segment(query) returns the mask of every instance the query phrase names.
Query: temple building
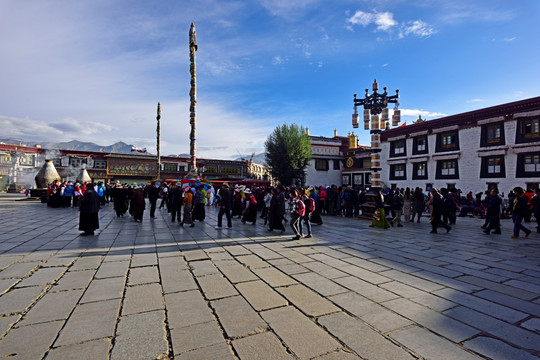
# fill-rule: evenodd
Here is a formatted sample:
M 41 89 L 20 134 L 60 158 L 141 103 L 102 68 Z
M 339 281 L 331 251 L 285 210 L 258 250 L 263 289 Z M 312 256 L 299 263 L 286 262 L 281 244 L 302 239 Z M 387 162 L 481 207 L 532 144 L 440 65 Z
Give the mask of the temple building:
M 458 188 L 465 192 L 479 193 L 496 186 L 501 192 L 507 193 L 515 187 L 538 187 L 540 180 L 540 97 L 528 99 L 413 124 L 383 131 L 381 135 L 381 155 L 382 163 L 381 180 L 389 187 L 420 187 L 427 191 L 432 187 Z
M 143 184 L 156 179 L 157 171 L 157 156 L 144 154 L 110 153 L 103 152 L 57 149 L 44 149 L 39 146 L 34 147 L 0 144 L 0 189 L 5 190 L 10 184 L 17 184 L 17 190 L 35 187 L 34 177 L 47 160 L 51 159 L 62 180 L 75 181 L 82 168 L 85 168 L 94 182 L 101 181 L 105 183 L 117 182 L 130 184 L 134 183 Z M 249 161 L 209 159 L 198 159 L 199 174 L 211 181 L 227 181 L 232 182 L 246 180 L 252 180 L 260 182 L 271 182 L 270 169 L 266 166 Z M 189 158 L 177 156 L 161 156 L 160 179 L 179 179 L 187 175 Z

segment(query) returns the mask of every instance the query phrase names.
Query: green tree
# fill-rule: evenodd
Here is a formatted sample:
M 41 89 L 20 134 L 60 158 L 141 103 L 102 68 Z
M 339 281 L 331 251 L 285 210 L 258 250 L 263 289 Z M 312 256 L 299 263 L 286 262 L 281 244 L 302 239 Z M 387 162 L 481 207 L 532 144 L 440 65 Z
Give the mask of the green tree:
M 266 162 L 271 168 L 272 176 L 277 179 L 282 185 L 290 185 L 299 180 L 303 181 L 305 174 L 305 170 L 311 159 L 311 146 L 310 139 L 303 127 L 295 124 L 288 125 L 284 124 L 275 128 L 273 132 L 267 139 L 265 143 L 265 152 Z

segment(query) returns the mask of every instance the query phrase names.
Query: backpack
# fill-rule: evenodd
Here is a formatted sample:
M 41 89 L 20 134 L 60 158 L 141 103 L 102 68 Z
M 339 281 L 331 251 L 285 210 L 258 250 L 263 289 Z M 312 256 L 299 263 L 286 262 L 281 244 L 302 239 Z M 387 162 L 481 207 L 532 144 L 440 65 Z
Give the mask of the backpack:
M 298 214 L 301 216 L 305 216 L 306 208 L 304 202 L 302 200 L 298 200 Z
M 315 210 L 315 199 L 313 198 L 308 198 L 309 203 L 308 210 L 309 208 L 309 212 L 314 212 Z
M 250 205 L 256 206 L 257 205 L 257 201 L 255 197 L 255 196 L 252 195 L 254 194 L 251 194 L 249 199 L 250 203 Z

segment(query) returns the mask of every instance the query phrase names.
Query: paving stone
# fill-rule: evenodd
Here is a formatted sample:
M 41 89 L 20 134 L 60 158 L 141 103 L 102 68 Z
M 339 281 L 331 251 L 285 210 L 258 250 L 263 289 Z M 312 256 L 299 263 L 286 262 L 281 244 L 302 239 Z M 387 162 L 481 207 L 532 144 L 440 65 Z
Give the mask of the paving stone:
M 218 274 L 219 272 L 218 270 L 210 260 L 204 260 L 202 261 L 194 261 L 189 263 L 189 265 L 192 271 L 193 275 L 197 277 L 209 275 L 214 274 Z
M 83 303 L 113 299 L 118 299 L 122 298 L 124 292 L 125 278 L 121 277 L 116 278 L 96 279 L 91 282 L 81 301 Z
M 70 267 L 70 271 L 82 270 L 93 269 L 97 269 L 100 265 L 103 260 L 104 257 L 99 255 L 93 255 L 87 256 L 83 255 L 83 256 L 77 258 L 77 259 L 74 264 Z
M 4 280 L 0 280 L 0 295 L 4 293 L 5 292 L 19 281 L 18 279 L 2 279 Z
M 263 260 L 257 256 L 255 255 L 244 255 L 242 256 L 237 256 L 236 258 L 237 260 L 251 269 L 269 267 L 270 265 L 269 263 Z
M 35 286 L 33 287 L 28 287 L 16 289 L 12 289 L 6 293 L 0 296 L 0 315 L 8 315 L 12 314 L 21 313 L 32 304 L 36 301 L 37 298 L 41 295 L 45 288 L 41 286 Z
M 233 340 L 232 344 L 241 359 L 248 359 L 253 358 L 255 353 L 258 360 L 280 360 L 293 359 L 292 355 L 288 353 L 286 348 L 281 343 L 274 333 L 270 332 L 267 332 L 258 334 L 239 339 Z
M 31 272 L 35 270 L 39 267 L 41 263 L 36 261 L 37 262 L 21 263 L 15 263 L 5 268 L 4 270 L 0 271 L 0 278 L 3 279 L 13 278 L 18 279 L 22 279 Z
M 364 281 L 358 278 L 352 276 L 348 276 L 348 277 L 336 279 L 334 281 L 343 286 L 360 294 L 365 297 L 370 299 L 374 301 L 381 302 L 393 299 L 398 298 L 398 296 L 382 288 Z
M 297 281 L 278 270 L 272 267 L 266 268 L 258 268 L 252 269 L 258 276 L 272 287 L 285 286 L 295 284 L 297 283 Z
M 211 306 L 215 311 L 219 321 L 229 338 L 234 338 L 246 336 L 250 334 L 259 333 L 267 329 L 268 326 L 246 301 L 245 299 L 240 296 L 235 296 L 218 300 L 211 302 Z
M 23 257 L 23 255 L 0 255 L 0 269 L 3 269 L 16 262 L 22 259 Z
M 50 350 L 46 358 L 48 360 L 63 360 L 67 359 L 88 360 L 107 359 L 108 357 L 109 349 L 111 345 L 110 340 L 106 339 L 101 339 L 99 340 L 91 341 L 80 344 L 69 345 L 56 348 Z
M 111 360 L 118 359 L 156 359 L 160 356 L 168 354 L 168 347 L 167 334 L 165 328 L 165 312 L 160 310 L 120 317 L 116 333 L 115 341 L 110 358 Z
M 467 293 L 472 293 L 483 289 L 479 286 L 458 280 L 454 279 L 438 274 L 433 273 L 428 271 L 419 271 L 414 273 L 414 275 L 420 278 L 439 284 L 443 287 L 448 287 L 460 291 Z
M 531 360 L 537 360 L 538 357 L 526 352 L 527 351 L 517 349 L 499 340 L 492 338 L 480 336 L 464 343 L 463 345 L 479 354 L 488 358 L 497 359 L 508 359 Z
M 157 256 L 155 252 L 150 252 L 152 253 L 133 254 L 131 261 L 130 267 L 132 268 L 139 267 L 152 266 L 156 266 L 158 265 L 158 261 Z
M 49 349 L 63 325 L 63 321 L 57 321 L 40 324 L 37 324 L 15 328 L 9 331 L 5 337 L 0 342 L 0 357 L 4 358 L 25 359 L 41 359 Z
M 360 318 L 364 321 L 372 326 L 379 331 L 383 333 L 389 332 L 412 324 L 412 322 L 397 314 L 392 312 L 376 303 L 353 292 L 348 292 L 327 298 L 348 312 Z
M 191 274 L 187 269 L 187 267 L 184 263 L 182 258 L 177 258 L 170 258 L 160 259 L 160 263 L 159 270 L 161 278 L 161 282 L 165 293 L 169 293 L 197 289 L 199 289 Z M 174 261 L 169 261 L 170 259 L 174 259 Z M 182 262 L 178 261 L 182 259 Z
M 95 277 L 99 279 L 103 278 L 118 277 L 126 277 L 129 267 L 129 261 L 122 261 L 106 262 L 104 261 L 100 266 L 95 276 Z
M 16 323 L 20 319 L 20 315 L 12 315 L 14 316 L 10 316 L 0 317 L 0 338 L 9 330 L 12 325 Z
M 289 306 L 270 310 L 261 312 L 261 315 L 274 331 L 284 342 L 300 359 L 308 359 L 340 349 L 342 346 L 321 328 L 302 314 L 297 310 Z
M 314 260 L 313 259 L 305 255 L 300 253 L 297 251 L 290 250 L 288 251 L 283 251 L 282 250 L 281 255 L 293 261 L 293 262 L 301 264 L 307 262 L 311 262 Z
M 340 268 L 345 273 L 361 279 L 362 280 L 368 282 L 372 284 L 379 285 L 385 283 L 391 282 L 393 280 L 383 276 L 376 273 L 362 268 L 354 265 L 348 265 Z
M 419 289 L 423 290 L 427 292 L 431 292 L 443 288 L 444 286 L 440 284 L 431 281 L 427 281 L 416 276 L 395 270 L 388 270 L 390 271 L 385 271 L 380 274 L 383 275 L 394 280 L 398 281 Z
M 478 312 L 461 306 L 445 311 L 444 314 L 452 317 L 462 322 L 470 325 L 482 330 L 487 333 L 493 335 L 519 347 L 527 349 L 531 349 L 536 351 L 540 351 L 540 335 L 514 325 L 509 324 Z
M 221 360 L 236 359 L 233 355 L 229 347 L 225 342 L 217 344 L 202 348 L 192 351 L 184 353 L 179 356 L 175 356 L 175 360 L 177 358 L 181 360 L 200 360 L 217 359 Z
M 292 264 L 278 265 L 276 265 L 277 268 L 283 272 L 289 275 L 293 275 L 297 274 L 310 272 L 310 270 L 301 265 L 293 263 Z
M 258 278 L 256 275 L 244 266 L 235 262 L 235 263 L 231 264 L 219 265 L 219 269 L 231 283 L 235 284 L 240 282 L 244 282 L 248 281 L 257 280 Z
M 293 304 L 306 314 L 310 316 L 317 317 L 323 315 L 339 311 L 341 310 L 323 297 L 303 285 L 297 284 L 286 287 L 281 287 L 276 289 Z
M 334 352 L 319 356 L 319 357 L 314 358 L 314 360 L 363 360 L 362 358 L 348 350 L 340 350 L 335 352 Z
M 73 291 L 68 291 L 49 293 L 45 294 L 24 316 L 23 320 L 20 323 L 20 325 L 26 325 L 50 321 L 67 319 L 75 307 L 77 303 L 83 294 L 83 290 L 71 290 Z
M 224 249 L 233 256 L 235 257 L 243 255 L 251 255 L 252 253 L 251 251 L 240 245 L 232 245 L 228 246 L 224 246 Z
M 204 323 L 192 325 L 187 327 L 171 329 L 171 335 L 174 355 L 177 355 L 208 346 L 216 344 L 225 343 L 225 340 L 216 321 L 212 321 Z
M 441 335 L 455 342 L 460 342 L 478 334 L 478 330 L 463 324 L 439 313 L 405 299 L 396 299 L 383 303 L 384 306 L 409 319 L 427 328 L 432 331 Z
M 80 255 L 80 252 L 66 251 L 59 251 L 53 256 L 47 259 L 45 263 L 41 264 L 44 267 L 64 266 L 67 267 L 73 264 L 77 260 Z
M 344 313 L 340 312 L 335 314 L 323 316 L 317 320 L 319 324 L 325 327 L 328 331 L 339 339 L 363 358 L 368 359 L 391 359 L 395 360 L 402 359 L 415 359 L 409 353 L 394 344 L 386 338 L 359 320 L 352 317 Z
M 453 302 L 412 287 L 408 285 L 395 281 L 393 281 L 388 283 L 382 284 L 379 286 L 394 293 L 437 311 L 443 311 L 453 307 L 457 305 L 457 304 Z M 439 291 L 447 290 L 448 289 L 443 289 Z
M 209 300 L 214 300 L 220 298 L 237 295 L 238 293 L 228 280 L 219 274 L 215 274 L 198 278 L 197 280 L 201 287 L 205 296 Z
M 155 266 L 148 267 L 141 267 L 133 268 L 129 269 L 129 273 L 127 285 L 130 286 L 145 284 L 152 283 L 158 283 L 160 279 L 159 278 L 158 268 Z
M 494 317 L 511 323 L 515 323 L 528 317 L 528 314 L 521 312 L 512 309 L 474 296 L 449 289 L 444 289 L 434 292 L 434 294 L 451 300 L 457 303 L 476 310 Z
M 309 262 L 303 263 L 303 266 L 308 269 L 324 277 L 329 279 L 333 279 L 348 276 L 348 274 L 335 268 L 323 263 L 316 261 L 312 261 L 314 262 Z
M 451 342 L 424 329 L 415 326 L 394 332 L 390 334 L 391 337 L 411 350 L 416 354 L 426 359 L 449 360 L 454 360 L 458 359 L 463 360 L 479 360 L 481 358 L 466 351 L 459 346 Z
M 198 290 L 167 294 L 165 296 L 165 300 L 168 317 L 168 322 L 171 329 L 184 327 L 200 323 L 209 322 L 215 320 L 203 297 Z
M 114 335 L 114 330 L 120 306 L 120 299 L 113 299 L 104 301 L 94 302 L 77 306 L 64 327 L 54 345 L 56 347 L 78 343 L 93 340 L 111 337 Z
M 204 250 L 200 249 L 195 249 L 197 250 L 189 250 L 183 251 L 183 254 L 185 258 L 188 262 L 200 260 L 207 260 L 210 258 L 209 257 Z
M 122 310 L 122 316 L 144 312 L 162 309 L 164 308 L 163 297 L 161 290 L 161 285 L 157 283 L 140 285 L 126 288 L 125 297 Z
M 332 281 L 321 276 L 321 275 L 314 273 L 301 273 L 293 276 L 297 281 L 309 287 L 323 296 L 327 296 L 347 292 L 348 290 Z
M 238 290 L 242 294 L 255 310 L 259 311 L 287 305 L 287 301 L 277 292 L 262 281 L 253 281 L 251 282 L 247 282 L 236 284 Z
M 506 285 L 493 282 L 485 279 L 481 279 L 476 277 L 470 276 L 463 276 L 458 278 L 458 280 L 475 285 L 483 288 L 488 289 L 524 300 L 531 300 L 539 296 L 538 294 L 514 287 Z
M 526 321 L 521 324 L 521 326 L 537 333 L 540 333 L 540 319 L 538 318 L 533 318 L 531 319 Z
M 63 273 L 68 269 L 64 267 L 53 267 L 51 268 L 39 268 L 28 277 L 24 279 L 15 286 L 18 287 L 24 287 L 31 286 L 44 285 L 51 284 L 61 277 Z
M 64 274 L 54 285 L 51 289 L 51 291 L 60 291 L 78 289 L 86 289 L 90 283 L 96 271 L 94 270 L 84 270 L 80 271 L 69 271 Z

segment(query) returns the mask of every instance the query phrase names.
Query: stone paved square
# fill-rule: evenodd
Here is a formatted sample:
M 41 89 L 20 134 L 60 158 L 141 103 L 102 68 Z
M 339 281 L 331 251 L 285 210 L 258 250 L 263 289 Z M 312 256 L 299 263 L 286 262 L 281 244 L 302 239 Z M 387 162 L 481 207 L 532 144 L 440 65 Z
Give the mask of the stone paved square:
M 40 359 L 89 358 L 96 359 L 147 359 L 159 356 L 163 359 L 353 359 L 374 358 L 493 359 L 534 359 L 540 356 L 540 234 L 533 233 L 529 238 L 510 239 L 511 220 L 503 220 L 503 234 L 486 236 L 480 229 L 483 219 L 460 217 L 450 233 L 431 234 L 427 219 L 420 223 L 405 223 L 402 228 L 374 229 L 363 219 L 323 216 L 324 225 L 313 227 L 313 238 L 291 240 L 291 233 L 269 232 L 259 224 L 251 226 L 234 219 L 232 229 L 216 230 L 217 208 L 206 207 L 206 220 L 191 228 L 172 223 L 165 208 L 156 210 L 156 218 L 145 217 L 142 223 L 135 223 L 130 216 L 117 218 L 111 204 L 104 205 L 99 214 L 101 227 L 93 237 L 79 237 L 77 209 L 51 209 L 37 201 L 23 200 L 21 195 L 0 194 L 0 354 L 11 358 Z M 54 225 L 49 224 L 52 217 L 58 220 Z

